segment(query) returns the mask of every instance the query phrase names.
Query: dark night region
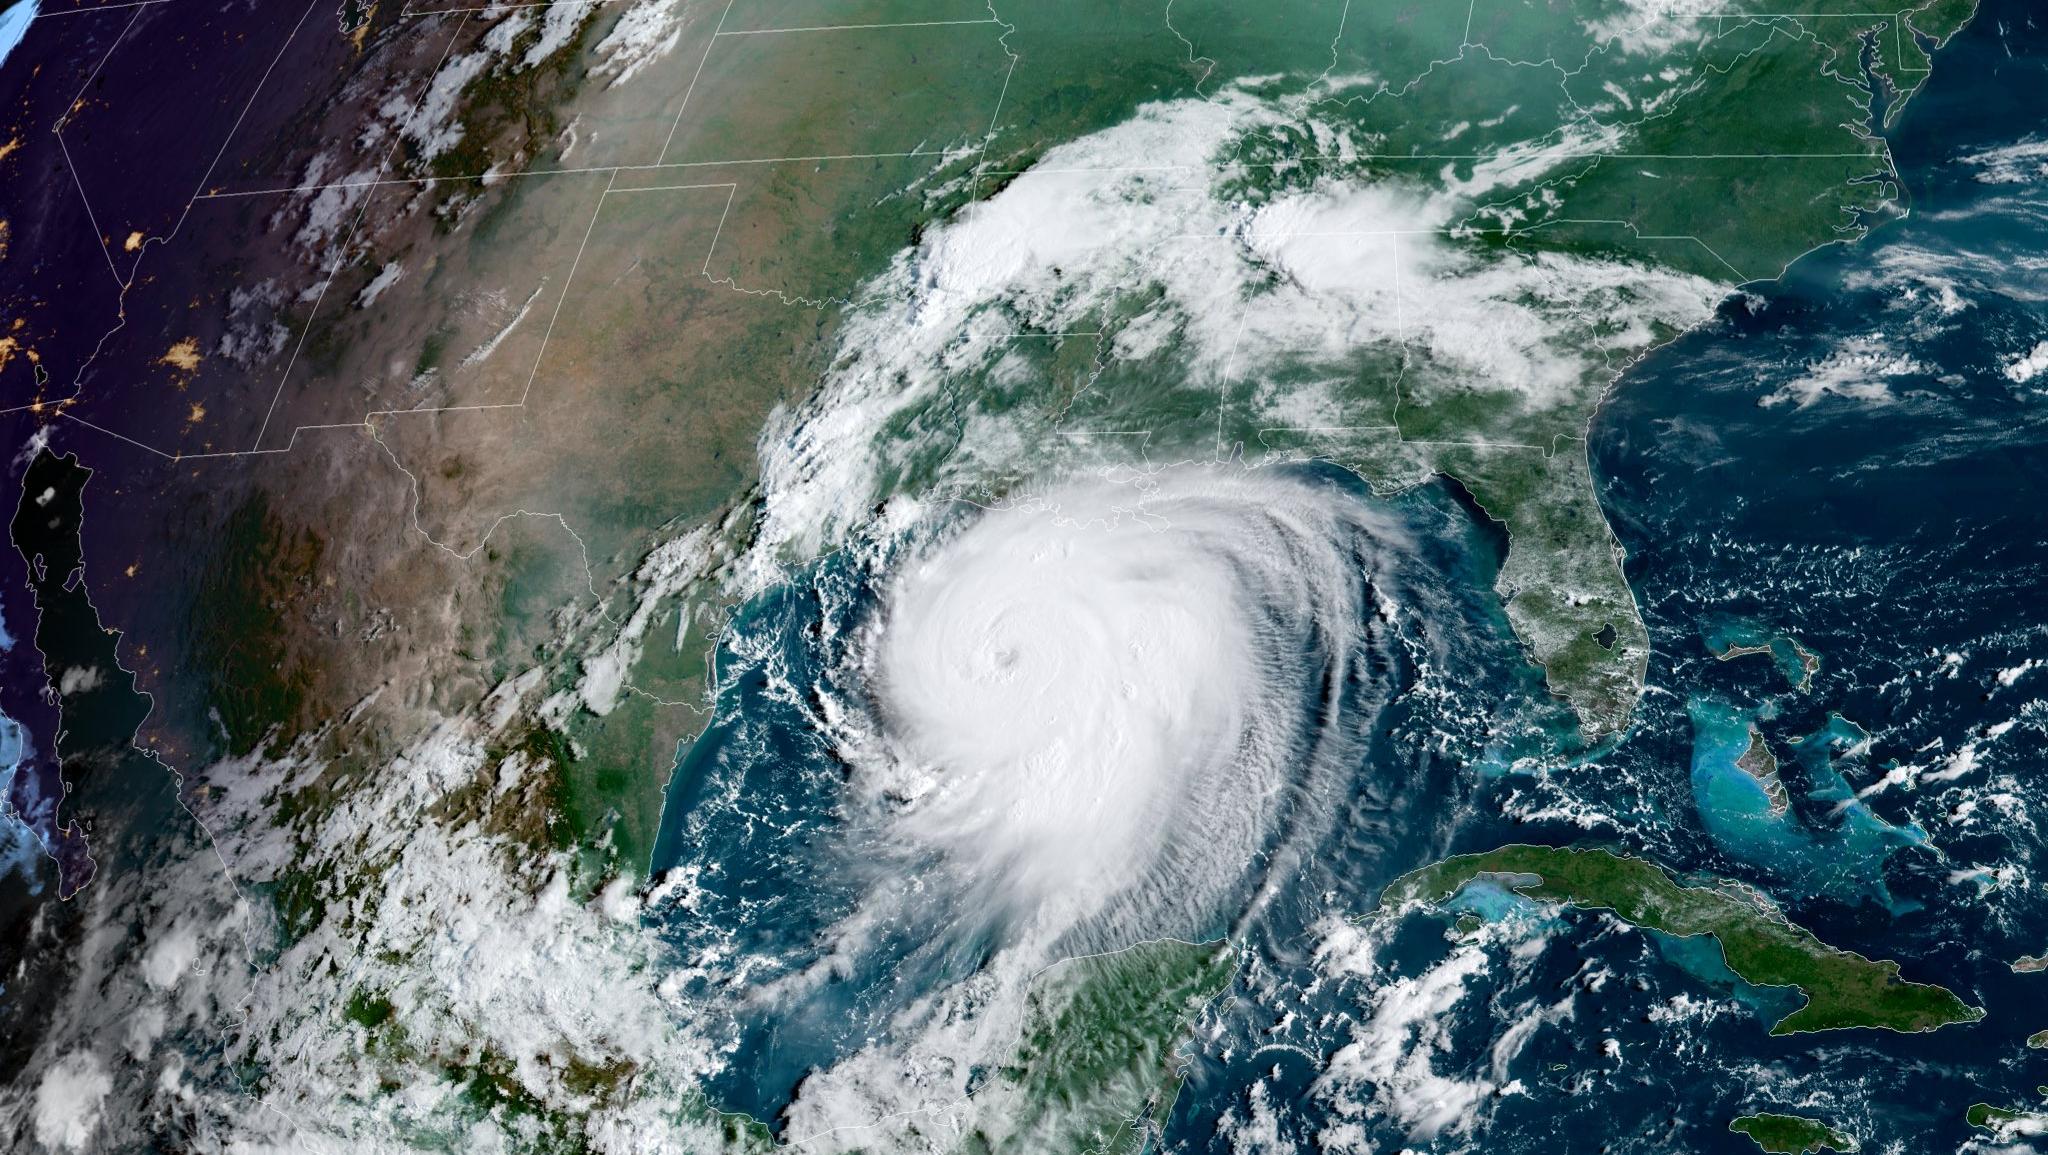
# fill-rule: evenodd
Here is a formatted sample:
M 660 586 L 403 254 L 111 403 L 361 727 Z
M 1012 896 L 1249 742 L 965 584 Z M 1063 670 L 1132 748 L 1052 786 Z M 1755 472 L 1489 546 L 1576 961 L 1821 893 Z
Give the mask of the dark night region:
M 123 680 L 86 588 L 81 543 L 84 489 L 92 474 L 73 454 L 61 457 L 46 450 L 38 452 L 23 476 L 20 500 L 10 524 L 10 539 L 25 565 L 36 614 L 32 639 L 43 662 L 41 700 L 59 705 L 59 721 L 45 741 L 54 757 L 41 757 L 17 769 L 10 803 L 54 850 L 60 876 L 59 897 L 68 898 L 91 879 L 95 866 L 89 854 L 90 813 L 81 817 L 81 797 L 89 796 L 107 762 L 118 760 L 117 747 L 124 746 L 143 716 L 134 712 L 124 733 L 106 734 L 100 727 L 120 724 L 126 711 L 99 712 L 115 705 L 122 688 L 132 697 L 132 683 L 116 688 Z

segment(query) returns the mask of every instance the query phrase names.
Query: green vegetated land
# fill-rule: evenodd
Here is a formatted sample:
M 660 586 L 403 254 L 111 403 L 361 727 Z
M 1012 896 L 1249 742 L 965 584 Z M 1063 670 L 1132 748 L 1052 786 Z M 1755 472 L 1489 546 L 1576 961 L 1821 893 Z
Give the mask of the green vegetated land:
M 1232 42 L 1227 24 L 1175 6 L 1175 23 L 1214 67 L 1210 88 L 1232 75 L 1324 69 L 1303 97 L 1299 124 L 1256 129 L 1235 150 L 1248 203 L 1337 181 L 1437 194 L 1477 189 L 1445 247 L 1498 264 L 1552 254 L 1688 273 L 1728 286 L 1772 275 L 1811 247 L 1853 237 L 1897 208 L 1890 161 L 1873 119 L 1895 117 L 1930 69 L 1925 47 L 1959 29 L 1974 5 L 1941 0 L 1882 15 L 1850 2 L 1812 6 L 1795 16 L 1725 7 L 1710 24 L 1679 15 L 1621 20 L 1623 6 L 1480 3 L 1461 13 L 1450 6 L 1347 8 L 1339 36 L 1323 41 L 1304 31 L 1288 57 L 1262 38 Z M 1616 370 L 1665 337 L 1625 289 L 1598 310 L 1609 320 L 1589 323 L 1568 304 L 1548 320 L 1571 343 L 1608 351 L 1574 386 L 1539 404 L 1416 349 L 1403 351 L 1391 406 L 1373 410 L 1393 374 L 1367 373 L 1357 382 L 1356 422 L 1394 427 L 1371 445 L 1320 439 L 1308 447 L 1390 484 L 1430 469 L 1457 477 L 1514 541 L 1500 584 L 1517 630 L 1558 691 L 1597 736 L 1621 727 L 1639 690 L 1646 644 L 1576 440 Z M 1611 35 L 1610 24 L 1641 25 L 1641 43 Z M 1349 133 L 1357 152 L 1329 149 L 1332 132 Z M 1503 159 L 1518 154 L 1532 161 L 1518 180 Z M 1314 24 L 1307 15 L 1274 27 Z
M 1719 941 L 1728 969 L 1754 985 L 1796 988 L 1807 997 L 1805 1004 L 1770 1028 L 1775 1035 L 1859 1027 L 1918 1032 L 1979 1020 L 1984 1013 L 1941 986 L 1900 981 L 1898 962 L 1871 959 L 1826 945 L 1808 931 L 1789 922 L 1759 894 L 1729 882 L 1687 887 L 1647 860 L 1602 850 L 1513 845 L 1486 852 L 1452 857 L 1399 878 L 1383 893 L 1382 906 L 1445 900 L 1475 879 L 1493 875 L 1528 897 L 1574 906 L 1608 911 L 1627 923 L 1677 936 L 1711 935 Z
M 1241 449 L 1250 461 L 1320 456 L 1393 490 L 1438 474 L 1456 478 L 1512 541 L 1497 585 L 1517 633 L 1591 738 L 1619 732 L 1639 695 L 1649 645 L 1593 488 L 1582 439 L 1597 402 L 1629 363 L 1682 329 L 1661 315 L 1674 284 L 1709 295 L 1776 274 L 1804 251 L 1857 236 L 1903 209 L 1880 126 L 1895 119 L 1933 66 L 1928 51 L 1969 19 L 1971 0 L 1928 0 L 1883 14 L 1847 1 L 1814 5 L 1795 15 L 1725 6 L 1711 21 L 1603 4 L 1352 5 L 1306 0 L 1262 8 L 1257 16 L 1209 1 L 999 11 L 1018 61 L 988 145 L 984 197 L 1026 178 L 1048 149 L 1124 122 L 1144 103 L 1200 98 L 1259 108 L 1214 142 L 1208 181 L 1215 197 L 1249 211 L 1294 198 L 1382 191 L 1398 209 L 1356 219 L 1330 246 L 1398 248 L 1399 294 L 1415 331 L 1256 359 L 1234 356 L 1220 377 L 1188 321 L 1157 300 L 1164 289 L 1141 275 L 1085 318 L 984 363 L 952 367 L 955 380 L 893 424 L 894 492 L 961 482 L 962 433 L 992 422 L 1047 444 L 1071 430 L 1123 430 L 1154 463 Z M 1428 327 L 1438 303 L 1490 278 L 1529 283 L 1499 302 L 1526 311 L 1559 374 L 1542 388 L 1498 379 Z M 1448 224 L 1391 240 L 1366 240 L 1405 225 L 1390 214 L 1455 201 Z M 1169 315 L 1164 340 L 1119 345 L 1119 337 Z M 993 461 L 982 484 L 997 488 L 1029 469 Z M 1246 306 L 1285 285 L 1285 274 L 1244 288 Z M 1305 396 L 1324 403 L 1315 421 L 1290 419 Z M 1105 196 L 1148 197 L 1103 179 Z
M 1048 1151 L 1138 1152 L 1149 1147 L 1163 1125 L 1183 1081 L 1178 1051 L 1200 1010 L 1225 990 L 1236 972 L 1236 955 L 1226 942 L 1199 944 L 1163 941 L 1062 963 L 1040 977 L 1029 997 L 1024 1035 L 1013 1055 L 976 1094 L 975 1127 L 962 1147 L 963 1152 Z
M 1727 286 L 1772 276 L 1807 249 L 1861 235 L 1868 223 L 1898 211 L 1891 162 L 1875 120 L 1895 118 L 1932 67 L 1925 46 L 1950 37 L 1974 11 L 1972 0 L 1931 0 L 1885 15 L 1847 1 L 1806 6 L 1795 16 L 1723 6 L 1714 21 L 1624 13 L 1621 5 L 1539 5 L 1482 1 L 1461 13 L 1452 6 L 1351 6 L 1335 41 L 1313 46 L 1327 72 L 1299 128 L 1260 132 L 1242 148 L 1247 200 L 1336 178 L 1437 193 L 1480 187 L 1447 247 L 1504 263 L 1551 254 L 1689 273 Z M 1645 332 L 1647 307 L 1623 290 L 1593 324 L 1561 307 L 1551 323 L 1575 343 L 1608 351 L 1573 387 L 1540 404 L 1453 367 L 1433 373 L 1433 355 L 1405 354 L 1393 408 L 1370 417 L 1396 426 L 1394 439 L 1375 446 L 1323 446 L 1332 458 L 1390 482 L 1427 468 L 1456 476 L 1514 540 L 1500 583 L 1518 634 L 1594 736 L 1619 729 L 1638 695 L 1647 646 L 1576 440 L 1616 371 L 1667 333 Z M 1202 51 L 1251 73 L 1274 68 L 1247 44 Z M 1528 177 L 1500 179 L 1503 157 L 1562 158 L 1530 165 Z M 1329 155 L 1330 129 L 1349 132 L 1360 147 L 1351 157 Z M 1640 24 L 1640 43 L 1600 29 Z M 1385 380 L 1360 381 L 1361 393 L 1384 393 Z
M 459 303 L 491 288 L 521 302 L 542 282 L 526 238 L 544 232 L 564 295 L 526 421 L 503 432 L 450 417 L 421 445 L 411 423 L 384 434 L 421 480 L 425 522 L 450 509 L 483 524 L 507 508 L 563 509 L 601 568 L 651 525 L 714 511 L 753 481 L 752 446 L 771 404 L 800 393 L 826 363 L 842 303 L 923 233 L 1001 191 L 1053 148 L 1125 122 L 1148 103 L 1209 98 L 1243 82 L 1274 114 L 1215 147 L 1218 190 L 1254 206 L 1299 191 L 1378 186 L 1421 197 L 1478 187 L 1443 246 L 1479 264 L 1442 275 L 1486 277 L 1492 266 L 1569 256 L 1692 273 L 1730 287 L 1880 217 L 1896 196 L 1883 143 L 1868 133 L 1876 91 L 1894 116 L 1931 66 L 1924 47 L 1961 27 L 1971 3 L 1930 0 L 1893 15 L 1835 2 L 1801 16 L 1734 16 L 1659 26 L 1644 49 L 1598 30 L 1622 5 L 1346 6 L 1338 0 L 1291 0 L 1256 17 L 1214 0 L 1057 1 L 900 37 L 868 32 L 690 42 L 628 83 L 598 85 L 571 68 L 515 102 L 562 99 L 546 121 L 584 120 L 588 165 L 654 159 L 670 127 L 692 191 L 634 192 L 680 183 L 675 173 L 560 176 L 523 182 L 470 233 L 431 241 L 449 254 L 379 253 L 432 272 L 403 282 L 348 347 L 381 365 L 394 345 L 438 333 L 439 307 L 405 309 L 407 292 Z M 1560 348 L 1606 349 L 1569 388 L 1538 403 L 1441 359 L 1426 341 L 1347 349 L 1335 360 L 1246 369 L 1246 382 L 1191 382 L 1186 343 L 1174 337 L 1140 364 L 1111 355 L 1117 334 L 1147 315 L 1157 287 L 1138 283 L 1074 335 L 1044 334 L 976 367 L 891 431 L 956 458 L 960 433 L 993 414 L 1011 426 L 1145 429 L 1150 460 L 1208 454 L 1220 436 L 1255 456 L 1325 456 L 1390 489 L 1439 473 L 1457 478 L 1514 541 L 1498 584 L 1518 634 L 1592 737 L 1619 731 L 1637 699 L 1649 649 L 1579 441 L 1596 401 L 1628 359 L 1675 332 L 1634 317 L 1645 301 L 1563 295 L 1544 306 Z M 632 852 L 648 845 L 673 742 L 698 721 L 640 698 L 579 726 L 573 794 L 586 838 L 615 829 Z M 434 358 L 447 401 L 496 401 L 525 382 L 539 349 L 505 350 L 509 384 L 456 372 L 483 333 L 466 333 Z M 1248 397 L 1334 381 L 1348 433 L 1291 432 Z M 551 158 L 548 133 L 493 132 L 479 119 L 464 137 L 475 172 L 508 150 Z M 879 157 L 914 146 L 911 157 L 725 166 L 718 159 L 845 154 Z M 835 12 L 833 24 L 897 20 L 899 6 L 871 1 Z M 922 492 L 942 465 L 887 476 L 889 491 Z M 896 85 L 906 51 L 933 83 Z M 471 103 L 493 109 L 513 98 L 482 82 Z M 575 51 L 585 52 L 611 28 L 601 12 Z M 701 694 L 701 668 L 675 696 Z M 671 103 L 692 86 L 688 117 Z M 1418 259 L 1410 293 L 1431 274 Z M 670 224 L 648 232 L 639 211 Z
M 593 1107 L 614 1107 L 633 1097 L 650 1094 L 645 1075 L 632 1060 L 618 1056 L 588 1059 L 572 1054 L 562 1060 L 562 1081 L 581 1103 L 568 1109 L 542 1101 L 520 1078 L 515 1061 L 490 1043 L 453 1054 L 426 1050 L 406 1027 L 404 1016 L 385 993 L 357 988 L 340 1009 L 374 1068 L 391 1068 L 392 1087 L 405 1069 L 430 1066 L 439 1072 L 454 1101 L 453 1128 L 422 1125 L 410 1138 L 429 1149 L 462 1150 L 468 1129 L 487 1116 L 513 1126 L 527 1143 L 512 1149 L 576 1155 L 603 1149 L 587 1117 Z M 778 1149 L 770 1129 L 747 1115 L 720 1111 L 693 1087 L 678 1092 L 671 1116 L 702 1133 L 706 1151 L 727 1155 L 770 1155 Z
M 2048 1114 L 1998 1107 L 1988 1103 L 1979 1102 L 1967 1108 L 1966 1119 L 1970 1126 L 1998 1132 L 2026 1130 L 2048 1132 Z
M 1833 1129 L 1818 1120 L 1797 1116 L 1765 1113 L 1737 1117 L 1728 1125 L 1731 1131 L 1749 1136 L 1763 1151 L 1778 1155 L 1808 1155 L 1825 1150 L 1846 1152 L 1856 1150 L 1857 1144 L 1853 1137 Z

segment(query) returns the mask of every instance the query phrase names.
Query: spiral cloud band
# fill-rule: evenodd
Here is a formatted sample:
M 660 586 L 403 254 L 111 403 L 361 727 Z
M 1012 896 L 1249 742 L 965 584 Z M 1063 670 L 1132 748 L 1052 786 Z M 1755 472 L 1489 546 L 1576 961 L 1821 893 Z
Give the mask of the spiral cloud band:
M 1136 934 L 1210 935 L 1223 930 L 1253 902 L 1260 882 L 1332 807 L 1316 804 L 1356 768 L 1363 718 L 1383 699 L 1380 621 L 1401 548 L 1399 527 L 1353 490 L 1307 473 L 1218 466 L 1169 470 L 1129 485 L 1094 479 L 1062 485 L 1031 501 L 985 513 L 901 563 L 858 658 L 874 708 L 874 741 L 855 778 L 898 836 L 938 853 L 955 879 L 1033 938 L 1048 944 L 1075 930 L 1107 946 Z

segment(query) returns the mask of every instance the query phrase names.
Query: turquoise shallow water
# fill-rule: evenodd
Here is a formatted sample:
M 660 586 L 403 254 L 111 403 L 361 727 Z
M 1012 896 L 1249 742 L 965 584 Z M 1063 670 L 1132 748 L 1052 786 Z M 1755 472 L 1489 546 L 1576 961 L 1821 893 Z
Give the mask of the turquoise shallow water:
M 1705 624 L 1700 635 L 1708 649 L 1718 655 L 1728 655 L 1732 649 L 1749 650 L 1759 646 L 1768 648 L 1768 655 L 1741 654 L 1724 660 L 1769 660 L 1775 665 L 1790 686 L 1802 689 L 1808 688 L 1812 676 L 1797 640 L 1774 632 L 1760 624 L 1731 618 L 1717 618 Z
M 1911 824 L 1895 827 L 1862 803 L 1835 766 L 1836 756 L 1862 749 L 1868 739 L 1859 728 L 1836 715 L 1818 732 L 1791 740 L 1797 763 L 1776 767 L 1789 805 L 1778 806 L 1766 785 L 1737 762 L 1751 750 L 1758 714 L 1702 695 L 1687 703 L 1694 734 L 1691 763 L 1692 788 L 1703 828 L 1724 853 L 1762 870 L 1801 893 L 1827 897 L 1849 905 L 1869 899 L 1896 916 L 1918 909 L 1918 903 L 1894 898 L 1884 882 L 1885 859 L 1899 846 L 1926 844 L 1926 832 Z
M 1647 933 L 1662 958 L 1705 985 L 1708 991 L 1728 997 L 1751 1010 L 1762 1021 L 1773 1022 L 1795 1011 L 1803 1000 L 1795 990 L 1777 987 L 1761 987 L 1745 981 L 1727 967 L 1720 943 L 1709 936 L 1681 937 L 1653 931 Z
M 1558 770 L 1495 758 L 1471 810 L 1447 820 L 1449 851 L 1516 841 L 1591 841 L 1652 855 L 1675 870 L 1749 882 L 1832 945 L 1900 962 L 1906 979 L 1945 984 L 1988 1012 L 1983 1022 L 1915 1036 L 1865 1030 L 1785 1038 L 1767 1032 L 1798 996 L 1734 981 L 1711 942 L 1636 933 L 1595 914 L 1565 914 L 1540 949 L 1500 947 L 1433 1026 L 1387 1044 L 1445 1080 L 1510 1081 L 1516 1091 L 1483 1100 L 1472 1133 L 1413 1134 L 1383 1121 L 1364 1125 L 1375 1150 L 1754 1152 L 1754 1143 L 1725 1129 L 1733 1116 L 1762 1109 L 1821 1116 L 1871 1150 L 1955 1151 L 1981 1137 L 1962 1118 L 1972 1101 L 2038 1106 L 2043 1070 L 2025 1037 L 2048 1026 L 2048 976 L 2013 974 L 2007 962 L 2048 946 L 2048 786 L 2048 652 L 2039 612 L 2048 578 L 2048 381 L 2015 382 L 2006 367 L 2048 336 L 2041 254 L 2048 253 L 2048 175 L 2004 176 L 1986 157 L 2043 138 L 2040 102 L 2011 95 L 2048 91 L 2048 28 L 2033 5 L 1994 1 L 1948 49 L 1891 136 L 1912 215 L 1853 245 L 1823 249 L 1629 372 L 1592 428 L 1591 455 L 1655 649 L 1636 728 L 1613 749 Z M 1413 992 L 1465 948 L 1450 915 L 1414 919 L 1381 955 L 1375 979 L 1318 986 L 1312 977 L 1252 986 L 1201 1049 L 1169 1139 L 1192 1151 L 1234 1152 L 1260 1101 L 1275 1104 L 1281 1139 L 1308 1150 L 1338 1134 L 1321 1095 L 1350 1029 L 1303 1030 L 1314 1010 L 1371 1021 L 1395 991 Z M 1804 408 L 1764 399 L 1875 337 L 1911 364 L 1875 399 L 1825 395 Z M 1737 766 L 1754 726 L 1778 761 L 1786 809 Z M 1513 1023 L 1566 1004 L 1571 1014 L 1531 1030 L 1512 1054 L 1495 1050 Z M 1269 1032 L 1282 1009 L 1299 1012 L 1284 1037 L 1307 1056 L 1280 1056 Z M 1515 917 L 1499 894 L 1480 894 L 1468 908 Z M 1770 646 L 1770 654 L 1719 660 L 1728 644 Z M 1819 659 L 1808 681 L 1795 641 Z
M 2037 263 L 2048 250 L 2048 183 L 1991 183 L 1973 156 L 2035 139 L 2041 116 L 2011 93 L 2048 91 L 2048 32 L 2026 4 L 2004 0 L 1951 46 L 1892 138 L 1914 215 L 1852 246 L 1820 250 L 1632 370 L 1592 428 L 1591 458 L 1654 644 L 1648 687 L 1632 733 L 1611 748 L 1562 759 L 1526 701 L 1528 670 L 1500 627 L 1484 540 L 1449 549 L 1424 633 L 1450 630 L 1436 660 L 1457 670 L 1453 685 L 1425 697 L 1397 660 L 1372 669 L 1391 704 L 1328 844 L 1273 888 L 1259 916 L 1230 928 L 1248 960 L 1230 997 L 1205 1010 L 1183 1058 L 1188 1081 L 1164 1128 L 1163 1150 L 1226 1154 L 1270 1122 L 1275 1150 L 1487 1151 L 1754 1151 L 1726 1122 L 1756 1109 L 1820 1114 L 1873 1150 L 1956 1151 L 1973 1138 L 1962 1114 L 1971 1101 L 2034 1102 L 2025 1036 L 2048 1025 L 2048 977 L 2013 975 L 2006 960 L 2047 948 L 2048 895 L 2026 881 L 2048 876 L 2048 678 L 2027 663 L 2048 657 L 2038 618 L 2048 567 L 2048 399 L 2003 369 L 2048 332 Z M 879 865 L 842 841 L 844 770 L 806 724 L 815 689 L 841 694 L 822 649 L 862 611 L 861 576 L 831 562 L 742 613 L 744 631 L 765 642 L 731 662 L 718 720 L 678 767 L 655 866 L 697 872 L 692 907 L 664 924 L 685 947 L 726 949 L 778 974 L 816 962 L 820 930 L 854 910 Z M 1388 929 L 1366 970 L 1334 977 L 1315 954 L 1330 919 L 1370 912 L 1381 884 L 1430 857 L 1513 841 L 1594 842 L 1652 856 L 1678 872 L 1746 881 L 1833 945 L 1901 963 L 1905 978 L 1945 984 L 1989 1012 L 1981 1023 L 1913 1037 L 1869 1030 L 1791 1039 L 1767 1034 L 1798 996 L 1740 983 L 1708 940 L 1643 934 L 1596 913 L 1552 913 L 1498 888 L 1475 888 L 1449 912 L 1413 915 Z M 940 912 L 875 928 L 874 950 L 798 1001 L 736 1012 L 713 1098 L 772 1120 L 807 1077 L 887 1026 L 892 1012 L 976 970 L 1000 942 L 949 933 Z M 1359 1055 L 1400 1058 L 1380 1077 L 1434 1093 L 1479 1088 L 1471 1128 L 1415 1131 L 1386 1114 L 1348 1112 L 1331 1088 Z M 1826 395 L 1805 408 L 1761 402 L 1875 333 L 1913 363 L 1879 400 Z M 1755 729 L 1777 761 L 1785 805 L 1738 766 Z M 1432 529 L 1485 536 L 1438 492 Z M 1771 654 L 1720 661 L 1728 645 L 1769 645 Z M 1444 999 L 1404 1026 L 1402 1005 Z M 1820 659 L 1810 681 L 1794 640 Z
M 2048 335 L 2038 270 L 2048 246 L 2048 179 L 2002 160 L 2041 143 L 2040 102 L 1999 96 L 2048 80 L 2048 31 L 2031 5 L 1993 2 L 1939 59 L 1934 77 L 1890 137 L 1913 214 L 1852 245 L 1823 249 L 1631 372 L 1594 425 L 1593 458 L 1656 649 L 1641 726 L 1602 766 L 1609 776 L 1588 801 L 1630 819 L 1628 837 L 1677 867 L 1749 881 L 1832 944 L 1901 963 L 1905 978 L 1945 984 L 1988 1012 L 1983 1022 L 1915 1037 L 1865 1031 L 1793 1042 L 1722 1029 L 1730 1020 L 1643 1033 L 1673 1059 L 1667 1070 L 1604 1102 L 1649 1134 L 1663 1118 L 1685 1137 L 1669 1149 L 1743 1151 L 1746 1141 L 1706 1133 L 1740 1112 L 1772 1109 L 1825 1116 L 1873 1150 L 1956 1151 L 1973 1138 L 1961 1115 L 1972 1101 L 2035 1105 L 2042 1072 L 2024 1038 L 2048 1025 L 2048 985 L 2006 965 L 2044 945 L 2048 896 L 2029 882 L 2047 868 L 2048 692 L 2039 609 L 2048 580 L 2048 394 L 2008 369 Z M 1755 729 L 1775 756 L 1789 806 L 1783 813 L 1737 764 Z M 1822 394 L 1804 406 L 1770 399 L 1820 367 L 1847 367 L 1862 395 Z M 1794 639 L 1820 660 L 1804 691 Z M 1728 645 L 1769 645 L 1771 653 L 1720 661 Z M 1854 357 L 1876 344 L 1892 372 Z
M 816 563 L 785 587 L 742 608 L 727 631 L 717 717 L 681 759 L 670 785 L 653 867 L 694 880 L 687 908 L 663 908 L 656 921 L 687 954 L 746 958 L 753 984 L 780 982 L 830 966 L 831 982 L 801 985 L 801 996 L 734 1005 L 724 1031 L 728 1059 L 709 1089 L 720 1106 L 775 1119 L 812 1071 L 844 1060 L 926 999 L 969 980 L 1017 937 L 1005 913 L 959 901 L 934 853 L 899 844 L 848 782 L 855 772 L 826 737 L 821 717 L 866 708 L 869 693 L 848 650 L 879 609 L 879 573 L 852 548 Z M 1446 489 L 1428 487 L 1389 501 L 1371 497 L 1357 479 L 1321 466 L 1289 471 L 1377 509 L 1418 545 L 1388 572 L 1364 569 L 1390 609 L 1364 626 L 1351 652 L 1303 652 L 1300 710 L 1316 742 L 1353 743 L 1364 752 L 1337 794 L 1316 801 L 1343 809 L 1335 830 L 1296 856 L 1291 827 L 1323 827 L 1325 815 L 1276 822 L 1268 847 L 1243 864 L 1242 889 L 1205 925 L 1130 928 L 1140 937 L 1238 938 L 1278 964 L 1299 965 L 1334 895 L 1360 909 L 1378 887 L 1428 853 L 1439 815 L 1456 810 L 1464 780 L 1443 770 L 1475 761 L 1498 729 L 1539 731 L 1558 717 L 1554 706 L 1529 700 L 1537 689 L 1490 591 L 1496 544 Z M 1472 910 L 1490 919 L 1536 916 L 1536 904 L 1498 888 L 1471 896 Z M 691 991 L 716 1006 L 726 996 L 718 976 Z M 850 925 L 862 926 L 856 945 L 838 950 Z M 1110 939 L 1081 947 L 1114 950 L 1129 943 Z M 1276 860 L 1298 865 L 1269 874 Z

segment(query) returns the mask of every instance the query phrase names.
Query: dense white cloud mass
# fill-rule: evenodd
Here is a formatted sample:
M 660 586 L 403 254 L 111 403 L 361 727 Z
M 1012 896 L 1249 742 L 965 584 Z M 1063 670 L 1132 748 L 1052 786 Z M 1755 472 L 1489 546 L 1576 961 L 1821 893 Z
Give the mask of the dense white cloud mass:
M 1350 490 L 1293 475 L 1228 467 L 1174 469 L 1133 485 L 1086 479 L 980 518 L 902 568 L 862 658 L 881 709 L 857 759 L 869 795 L 888 799 L 899 835 L 942 852 L 963 883 L 1054 936 L 1107 912 L 1129 933 L 1204 934 L 1236 914 L 1227 900 L 1301 805 L 1341 775 L 1360 703 L 1349 699 L 1344 673 L 1371 627 L 1375 571 L 1388 569 L 1400 531 Z
M 865 1047 L 808 1076 L 788 1114 L 788 1135 L 836 1145 L 912 1148 L 999 1108 L 969 1101 L 972 1072 L 1011 1060 L 1037 979 L 1061 960 L 1165 938 L 1199 942 L 1229 933 L 1326 838 L 1358 773 L 1407 639 L 1400 622 L 1414 565 L 1411 541 L 1385 505 L 1313 471 L 1228 465 L 1183 466 L 1131 476 L 1077 473 L 999 508 L 956 519 L 930 509 L 901 521 L 881 562 L 880 606 L 844 643 L 846 675 L 818 705 L 849 773 L 844 837 L 858 862 L 891 862 L 852 912 L 827 931 L 820 961 L 773 984 L 762 997 L 790 1006 L 831 991 L 826 977 L 873 972 L 892 935 L 930 944 L 882 969 L 897 975 L 946 955 L 989 954 L 968 981 L 910 992 Z

